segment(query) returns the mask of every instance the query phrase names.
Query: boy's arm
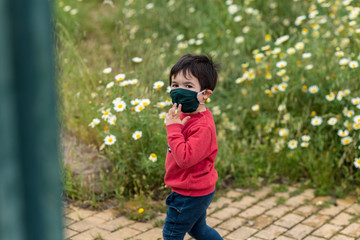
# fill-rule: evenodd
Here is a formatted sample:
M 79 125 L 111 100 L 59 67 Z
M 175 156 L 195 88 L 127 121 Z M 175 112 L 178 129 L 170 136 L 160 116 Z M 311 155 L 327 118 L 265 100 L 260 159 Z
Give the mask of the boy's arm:
M 212 137 L 211 128 L 208 126 L 200 126 L 195 129 L 191 129 L 192 133 L 186 140 L 182 132 L 183 124 L 172 124 L 167 126 L 167 138 L 169 145 L 171 149 L 171 153 L 179 167 L 184 169 L 189 168 L 195 165 L 205 158 L 207 154 L 210 154 Z

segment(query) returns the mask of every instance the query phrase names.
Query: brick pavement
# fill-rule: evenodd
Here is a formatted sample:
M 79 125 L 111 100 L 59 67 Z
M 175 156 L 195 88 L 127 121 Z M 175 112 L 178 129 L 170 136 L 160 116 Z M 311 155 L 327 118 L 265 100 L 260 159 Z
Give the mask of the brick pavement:
M 317 240 L 329 239 L 334 240 L 360 240 L 360 205 L 353 196 L 342 199 L 333 199 L 329 197 L 315 197 L 311 188 L 301 192 L 295 187 L 288 187 L 288 191 L 274 193 L 272 187 L 268 186 L 254 192 L 239 190 L 230 190 L 211 204 L 208 210 L 207 223 L 221 234 L 225 240 L 239 240 L 244 239 L 259 240 L 270 239 L 289 240 L 294 239 Z M 162 227 L 156 227 L 154 223 L 165 219 L 165 213 L 161 214 L 155 219 L 146 223 L 136 222 L 118 214 L 113 208 L 102 211 L 93 211 L 76 207 L 72 205 L 67 205 L 64 210 L 64 234 L 66 239 L 73 240 L 126 240 L 155 240 L 162 239 Z M 187 235 L 186 240 L 192 239 Z

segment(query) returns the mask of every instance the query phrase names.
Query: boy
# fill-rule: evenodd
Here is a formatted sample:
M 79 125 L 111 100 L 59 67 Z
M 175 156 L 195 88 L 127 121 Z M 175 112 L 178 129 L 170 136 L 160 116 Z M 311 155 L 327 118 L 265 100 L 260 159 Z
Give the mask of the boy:
M 163 231 L 164 240 L 182 240 L 187 232 L 195 239 L 218 240 L 222 239 L 218 232 L 206 224 L 206 211 L 212 200 L 215 192 L 215 186 L 218 176 L 214 166 L 215 158 L 218 151 L 215 125 L 211 112 L 204 104 L 214 90 L 217 80 L 217 67 L 208 57 L 201 55 L 193 55 L 187 54 L 180 58 L 172 68 L 170 74 L 170 95 L 174 104 L 165 117 L 167 133 L 168 149 L 165 166 L 166 172 L 164 180 L 166 185 L 172 188 L 172 192 L 165 201 L 168 208 Z

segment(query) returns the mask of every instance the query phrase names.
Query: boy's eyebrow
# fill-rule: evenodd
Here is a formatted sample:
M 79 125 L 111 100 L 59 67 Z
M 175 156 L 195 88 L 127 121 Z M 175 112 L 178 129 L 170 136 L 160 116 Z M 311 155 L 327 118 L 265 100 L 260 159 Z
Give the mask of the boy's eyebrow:
M 186 84 L 192 84 L 193 86 L 193 82 L 187 81 L 183 83 Z M 176 83 L 177 85 L 177 82 L 175 81 L 170 82 L 173 84 Z

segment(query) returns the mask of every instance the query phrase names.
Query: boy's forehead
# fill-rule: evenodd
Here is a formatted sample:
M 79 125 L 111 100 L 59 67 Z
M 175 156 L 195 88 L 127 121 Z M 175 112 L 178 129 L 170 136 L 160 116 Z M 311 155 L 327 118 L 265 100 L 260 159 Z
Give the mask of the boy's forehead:
M 174 80 L 176 77 L 177 79 L 178 80 L 184 80 L 192 82 L 196 82 L 197 78 L 193 76 L 191 72 L 190 71 L 186 71 L 182 70 L 184 71 L 180 71 L 176 74 L 172 75 L 171 79 Z

